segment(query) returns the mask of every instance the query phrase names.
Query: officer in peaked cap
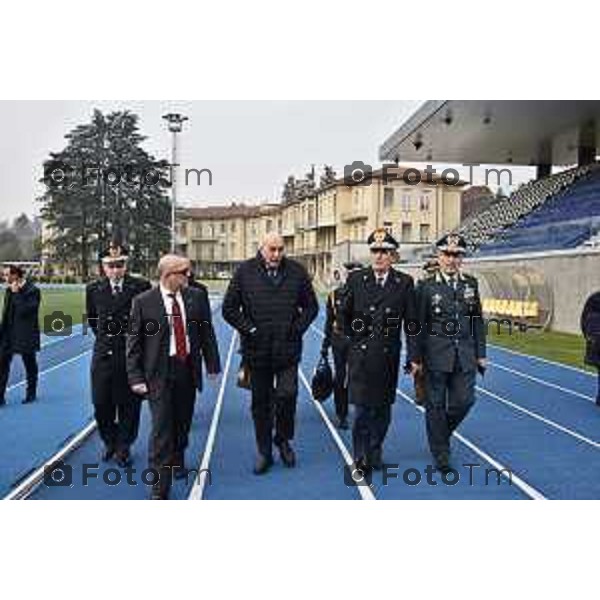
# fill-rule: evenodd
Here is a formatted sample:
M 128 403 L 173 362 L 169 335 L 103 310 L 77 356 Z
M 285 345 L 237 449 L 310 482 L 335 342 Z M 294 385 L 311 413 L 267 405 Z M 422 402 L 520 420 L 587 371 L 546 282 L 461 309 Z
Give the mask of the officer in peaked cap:
M 391 418 L 391 407 L 395 400 L 399 373 L 401 350 L 401 333 L 406 323 L 415 319 L 415 302 L 413 281 L 410 276 L 391 267 L 392 255 L 398 248 L 398 243 L 386 229 L 376 229 L 367 239 L 371 258 L 371 266 L 352 272 L 347 281 L 343 310 L 345 333 L 349 339 L 348 364 L 348 386 L 349 402 L 355 406 L 355 416 L 352 430 L 354 457 L 357 470 L 383 468 L 382 448 Z M 414 340 L 408 335 L 407 340 L 409 363 L 412 358 Z M 412 371 L 418 366 L 411 362 Z
M 334 270 L 334 279 L 337 286 L 327 297 L 326 306 L 326 320 L 324 330 L 324 337 L 321 352 L 322 356 L 327 357 L 329 348 L 331 347 L 334 361 L 334 371 L 335 375 L 333 380 L 334 400 L 336 415 L 336 424 L 339 429 L 348 429 L 348 400 L 347 377 L 347 362 L 349 346 L 349 339 L 344 334 L 343 320 L 341 319 L 340 308 L 343 307 L 346 287 L 339 270 Z M 356 270 L 362 269 L 363 265 L 358 262 L 347 262 L 342 265 L 346 273 L 346 277 Z
M 125 354 L 125 338 L 132 301 L 135 296 L 151 287 L 149 281 L 127 275 L 128 253 L 126 247 L 113 243 L 99 256 L 103 277 L 86 286 L 86 306 L 88 323 L 95 335 L 91 372 L 92 398 L 98 430 L 105 447 L 102 459 L 107 461 L 114 457 L 121 468 L 131 464 L 129 449 L 137 436 L 140 416 L 140 399 L 130 389 L 127 378 Z
M 486 364 L 486 341 L 477 279 L 462 272 L 461 266 L 467 247 L 464 237 L 457 234 L 447 234 L 437 244 L 439 269 L 419 282 L 417 289 L 417 314 L 421 329 L 417 339 L 417 358 L 424 369 L 426 424 L 429 445 L 436 467 L 444 472 L 449 470 L 450 436 L 466 416 L 475 400 L 475 379 L 477 370 L 483 374 Z

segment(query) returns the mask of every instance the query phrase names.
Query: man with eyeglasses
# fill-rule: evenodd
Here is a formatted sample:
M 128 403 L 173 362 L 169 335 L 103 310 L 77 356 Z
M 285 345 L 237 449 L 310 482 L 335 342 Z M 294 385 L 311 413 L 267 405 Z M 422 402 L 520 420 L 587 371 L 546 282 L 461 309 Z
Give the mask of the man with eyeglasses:
M 475 401 L 475 383 L 477 370 L 483 375 L 486 365 L 486 341 L 477 279 L 462 272 L 461 268 L 467 245 L 465 239 L 457 234 L 448 234 L 437 243 L 438 257 L 438 270 L 421 281 L 417 287 L 417 313 L 421 328 L 417 340 L 416 358 L 424 368 L 425 384 L 425 416 L 428 441 L 436 467 L 443 472 L 450 471 L 450 439 L 453 432 L 465 418 Z
M 318 313 L 318 304 L 309 276 L 301 264 L 285 257 L 283 240 L 279 234 L 272 232 L 266 235 L 256 256 L 242 263 L 236 271 L 229 285 L 222 306 L 223 318 L 240 332 L 243 359 L 250 371 L 250 381 L 252 397 L 251 408 L 258 451 L 254 473 L 261 476 L 273 466 L 272 445 L 277 446 L 283 465 L 291 469 L 297 462 L 291 443 L 294 436 L 298 381 L 298 366 L 302 353 L 302 337 Z
M 102 277 L 86 287 L 86 306 L 88 323 L 95 335 L 91 369 L 92 402 L 99 433 L 104 446 L 102 460 L 106 462 L 114 458 L 120 467 L 125 468 L 131 464 L 130 447 L 137 437 L 140 419 L 140 399 L 130 390 L 127 379 L 125 353 L 125 335 L 128 324 L 128 317 L 134 297 L 151 287 L 149 281 L 127 274 L 128 250 L 121 245 L 113 243 L 100 255 Z
M 205 285 L 188 286 L 190 260 L 182 256 L 167 254 L 160 259 L 158 267 L 160 280 L 159 286 L 136 297 L 133 302 L 130 316 L 131 324 L 127 337 L 127 372 L 130 386 L 134 393 L 148 398 L 152 424 L 149 443 L 149 468 L 159 475 L 152 488 L 151 500 L 168 500 L 173 480 L 187 478 L 185 455 L 193 417 L 196 393 L 203 390 L 203 361 L 209 379 L 215 383 L 221 370 L 220 357 L 212 320 L 208 295 Z
M 399 244 L 387 230 L 379 228 L 370 235 L 367 241 L 370 250 L 371 266 L 352 273 L 348 278 L 343 311 L 344 315 L 345 333 L 350 338 L 350 347 L 348 355 L 348 382 L 349 402 L 354 405 L 354 419 L 352 432 L 354 459 L 357 470 L 371 469 L 380 470 L 383 466 L 383 445 L 390 424 L 392 404 L 395 402 L 401 356 L 402 332 L 415 317 L 415 303 L 413 279 L 408 275 L 392 268 L 392 261 Z M 412 360 L 414 338 L 407 336 L 407 352 L 411 371 L 415 371 L 418 367 Z

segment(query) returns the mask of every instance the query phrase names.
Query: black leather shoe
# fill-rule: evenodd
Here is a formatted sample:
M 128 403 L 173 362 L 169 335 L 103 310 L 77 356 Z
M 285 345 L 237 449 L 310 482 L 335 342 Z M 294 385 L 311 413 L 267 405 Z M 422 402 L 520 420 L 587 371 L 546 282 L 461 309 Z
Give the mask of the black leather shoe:
M 345 430 L 349 429 L 349 426 L 348 421 L 346 417 L 337 417 L 336 423 L 336 427 L 341 430 Z
M 279 445 L 279 450 L 282 462 L 286 467 L 291 468 L 295 467 L 296 463 L 296 457 L 294 452 L 289 442 L 284 442 Z
M 117 465 L 121 468 L 126 468 L 132 465 L 132 460 L 130 456 L 129 450 L 124 450 L 116 453 L 116 459 Z
M 273 460 L 272 456 L 266 456 L 262 454 L 259 454 L 254 467 L 253 471 L 255 475 L 260 475 L 264 474 L 271 468 L 273 464 Z
M 158 487 L 153 486 L 150 497 L 151 500 L 168 500 L 168 492 Z
M 4 398 L 0 398 L 0 407 L 2 407 L 6 405 L 6 400 Z
M 22 404 L 26 404 L 34 402 L 38 399 L 37 398 L 35 395 L 27 395 L 23 401 L 22 400 Z
M 112 448 L 106 448 L 103 453 L 101 458 L 102 462 L 109 462 L 113 457 L 115 453 L 114 449 Z
M 451 469 L 449 462 L 449 452 L 441 452 L 434 456 L 435 467 L 443 473 L 448 473 Z
M 382 452 L 380 448 L 376 450 L 372 451 L 368 459 L 368 463 L 374 470 L 378 471 L 382 470 L 383 466 Z
M 179 466 L 177 466 L 173 467 L 173 476 L 175 480 L 181 480 L 186 478 L 188 474 L 188 469 L 183 465 Z

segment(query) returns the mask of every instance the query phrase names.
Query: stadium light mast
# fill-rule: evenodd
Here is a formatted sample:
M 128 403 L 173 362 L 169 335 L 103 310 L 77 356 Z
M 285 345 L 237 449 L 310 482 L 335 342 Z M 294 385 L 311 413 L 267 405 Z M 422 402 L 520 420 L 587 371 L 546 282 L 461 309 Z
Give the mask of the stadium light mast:
M 177 171 L 177 134 L 182 131 L 183 123 L 189 118 L 178 113 L 169 113 L 162 116 L 167 122 L 169 131 L 172 133 L 172 158 L 171 163 L 172 167 L 171 178 L 172 188 L 171 199 L 172 203 L 171 212 L 171 252 L 175 253 L 176 249 L 176 211 L 177 189 L 177 179 L 176 175 Z

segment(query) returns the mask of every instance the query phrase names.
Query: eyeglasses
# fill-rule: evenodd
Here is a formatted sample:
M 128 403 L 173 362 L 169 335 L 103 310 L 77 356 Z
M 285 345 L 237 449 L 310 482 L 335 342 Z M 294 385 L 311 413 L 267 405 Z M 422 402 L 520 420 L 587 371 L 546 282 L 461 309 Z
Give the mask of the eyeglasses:
M 188 276 L 189 274 L 189 270 L 187 269 L 181 269 L 183 270 L 173 271 L 168 274 L 171 275 L 183 275 Z
M 125 262 L 123 261 L 119 261 L 115 262 L 112 262 L 104 263 L 107 268 L 111 269 L 115 269 L 124 268 L 125 266 Z
M 458 252 L 450 252 L 444 251 L 443 254 L 448 257 L 455 258 L 461 257 L 462 255 L 462 253 Z
M 390 252 L 389 249 L 373 248 L 370 249 L 371 254 L 378 254 L 389 255 Z

